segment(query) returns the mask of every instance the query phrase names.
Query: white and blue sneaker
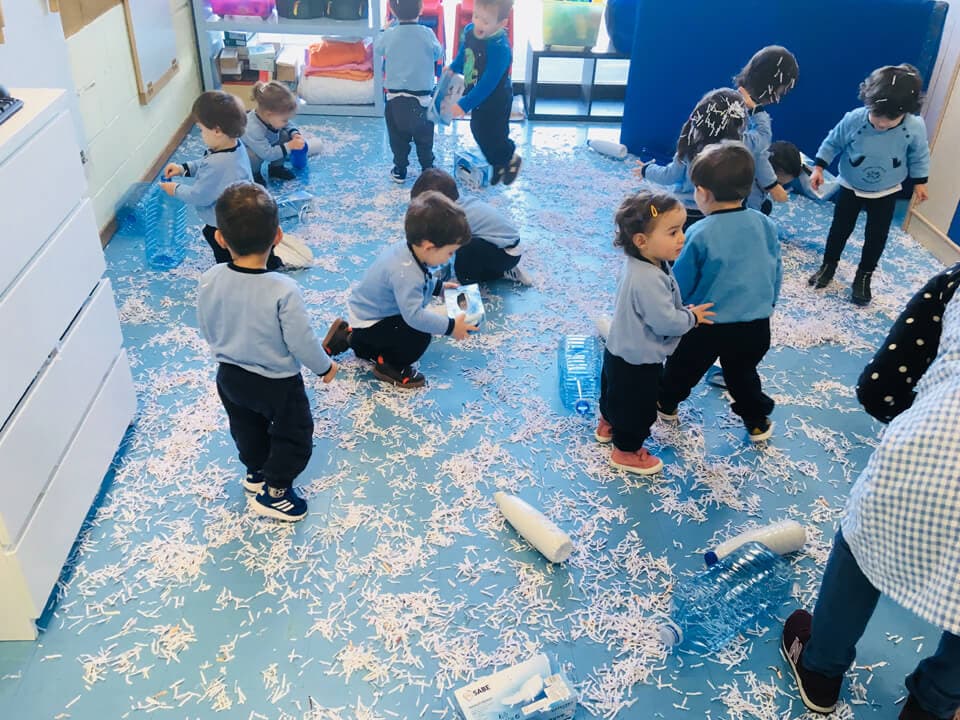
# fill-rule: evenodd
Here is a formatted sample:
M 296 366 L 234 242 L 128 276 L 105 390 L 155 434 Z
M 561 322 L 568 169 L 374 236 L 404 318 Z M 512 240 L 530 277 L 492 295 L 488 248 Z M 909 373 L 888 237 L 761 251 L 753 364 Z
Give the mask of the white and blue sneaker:
M 264 478 L 260 470 L 253 473 L 249 472 L 246 474 L 242 484 L 246 494 L 255 495 L 261 493 L 265 485 Z
M 253 511 L 262 516 L 289 522 L 300 520 L 307 515 L 307 502 L 302 498 L 291 488 L 280 489 L 265 486 L 259 494 L 248 499 L 248 503 Z

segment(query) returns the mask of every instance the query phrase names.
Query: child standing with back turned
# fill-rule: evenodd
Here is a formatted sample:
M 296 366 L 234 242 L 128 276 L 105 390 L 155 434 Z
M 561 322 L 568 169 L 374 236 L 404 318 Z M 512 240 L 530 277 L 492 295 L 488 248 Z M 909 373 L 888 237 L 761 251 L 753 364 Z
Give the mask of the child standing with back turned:
M 393 160 L 391 178 L 398 183 L 405 182 L 409 162 L 410 142 L 414 142 L 422 171 L 433 166 L 434 125 L 427 117 L 427 108 L 430 102 L 435 80 L 434 68 L 437 62 L 442 59 L 442 48 L 434 32 L 418 22 L 423 0 L 390 0 L 390 6 L 398 22 L 385 30 L 377 39 L 375 57 L 384 57 L 386 98 L 385 118 Z
M 835 157 L 841 157 L 839 165 L 839 189 L 821 266 L 807 281 L 817 289 L 825 288 L 833 278 L 844 247 L 855 226 L 860 211 L 865 208 L 867 216 L 863 249 L 852 287 L 851 301 L 863 307 L 871 301 L 871 278 L 885 247 L 901 183 L 909 177 L 915 184 L 914 195 L 920 203 L 927 199 L 926 183 L 929 170 L 929 151 L 924 122 L 920 117 L 922 80 L 916 68 L 905 64 L 897 66 L 886 66 L 873 71 L 859 88 L 864 107 L 848 112 L 830 132 L 817 152 L 816 167 L 810 177 L 811 187 L 816 191 L 823 183 L 823 171 Z
M 516 145 L 509 137 L 509 121 L 513 100 L 513 90 L 510 72 L 512 53 L 505 30 L 514 0 L 474 0 L 473 22 L 464 29 L 458 53 L 446 72 L 463 73 L 465 93 L 453 109 L 454 117 L 461 117 L 469 111 L 471 131 L 479 147 L 493 171 L 491 185 L 514 183 L 523 161 L 515 151 Z
M 601 381 L 600 415 L 595 435 L 597 442 L 614 444 L 609 463 L 619 469 L 642 475 L 654 474 L 662 469 L 663 463 L 643 446 L 657 417 L 657 391 L 664 360 L 676 347 L 683 335 L 697 325 L 711 323 L 710 303 L 685 308 L 669 263 L 677 258 L 684 244 L 683 225 L 687 214 L 678 199 L 668 194 L 643 191 L 625 199 L 616 213 L 616 246 L 622 247 L 627 257 L 618 285 L 615 309 L 604 353 Z
M 305 469 L 312 454 L 314 424 L 301 373 L 301 363 L 330 383 L 339 368 L 328 356 L 313 332 L 297 283 L 286 275 L 267 271 L 267 260 L 273 247 L 282 239 L 276 202 L 264 188 L 252 183 L 236 183 L 225 190 L 215 205 L 217 218 L 216 242 L 231 254 L 232 262 L 218 265 L 201 275 L 198 297 L 198 319 L 200 328 L 218 364 L 217 389 L 228 417 L 230 430 L 247 473 L 243 483 L 251 510 L 260 515 L 286 521 L 301 520 L 307 513 L 307 502 L 292 489 L 293 480 Z
M 685 247 L 673 267 L 684 303 L 715 302 L 718 309 L 712 325 L 698 327 L 685 336 L 665 366 L 659 402 L 660 419 L 675 421 L 678 417 L 677 408 L 718 357 L 729 393 L 733 399 L 732 409 L 742 420 L 753 443 L 769 439 L 774 424 L 768 419 L 775 402 L 763 392 L 757 367 L 770 347 L 770 318 L 779 295 L 782 278 L 781 254 L 776 224 L 759 212 L 742 206 L 753 185 L 754 167 L 752 153 L 741 142 L 727 141 L 701 150 L 691 169 L 696 201 L 705 217 L 689 230 Z

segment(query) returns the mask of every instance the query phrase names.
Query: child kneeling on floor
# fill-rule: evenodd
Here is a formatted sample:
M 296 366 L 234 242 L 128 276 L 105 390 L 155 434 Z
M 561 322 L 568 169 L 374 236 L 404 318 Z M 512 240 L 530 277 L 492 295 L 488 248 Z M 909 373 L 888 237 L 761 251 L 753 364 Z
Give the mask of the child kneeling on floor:
M 457 250 L 454 259 L 454 274 L 461 284 L 466 284 L 490 281 L 504 278 L 530 287 L 533 283 L 532 278 L 518 266 L 522 255 L 519 231 L 513 223 L 489 204 L 475 197 L 464 197 L 460 195 L 456 182 L 452 175 L 438 168 L 429 168 L 422 173 L 411 188 L 411 200 L 428 191 L 438 191 L 459 205 L 466 215 L 471 234 L 471 241 Z
M 676 260 L 683 246 L 686 213 L 679 199 L 669 194 L 643 191 L 625 199 L 617 212 L 615 245 L 621 247 L 627 256 L 618 285 L 615 309 L 604 354 L 601 378 L 600 416 L 595 436 L 598 442 L 614 444 L 610 460 L 611 466 L 641 475 L 654 474 L 662 469 L 663 463 L 643 446 L 657 417 L 657 391 L 664 360 L 673 352 L 683 335 L 697 325 L 711 323 L 710 303 L 685 308 L 669 263 Z
M 433 296 L 439 294 L 443 285 L 435 273 L 448 263 L 458 249 L 470 241 L 470 230 L 463 210 L 439 192 L 429 191 L 414 199 L 407 210 L 404 223 L 406 240 L 390 246 L 377 258 L 354 289 L 348 302 L 348 321 L 339 319 L 333 323 L 324 341 L 324 347 L 333 357 L 351 348 L 358 358 L 374 361 L 373 374 L 380 380 L 407 389 L 422 387 L 427 380 L 413 365 L 424 354 L 434 335 L 447 335 L 462 341 L 477 326 L 467 323 L 463 312 L 453 319 L 427 308 Z
M 228 417 L 230 430 L 247 473 L 243 483 L 252 510 L 260 515 L 286 521 L 301 520 L 307 513 L 307 502 L 292 489 L 293 480 L 305 469 L 312 453 L 314 424 L 300 369 L 302 363 L 329 383 L 334 379 L 339 366 L 329 358 L 314 333 L 297 283 L 286 275 L 267 271 L 267 258 L 282 238 L 276 202 L 264 188 L 252 183 L 237 183 L 227 187 L 216 203 L 216 242 L 231 253 L 232 262 L 215 266 L 201 276 L 198 297 L 198 320 L 201 331 L 218 363 L 217 389 Z

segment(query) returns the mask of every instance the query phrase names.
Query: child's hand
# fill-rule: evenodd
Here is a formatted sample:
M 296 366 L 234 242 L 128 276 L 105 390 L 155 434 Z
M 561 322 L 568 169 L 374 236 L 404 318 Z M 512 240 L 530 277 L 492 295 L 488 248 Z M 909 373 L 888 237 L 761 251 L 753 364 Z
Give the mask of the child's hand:
M 285 145 L 288 151 L 301 150 L 305 146 L 305 142 L 302 136 L 299 133 L 292 136 L 292 137 Z
M 468 324 L 466 321 L 466 317 L 465 313 L 461 313 L 456 316 L 452 337 L 457 340 L 463 340 L 467 338 L 469 331 L 473 331 L 478 329 L 477 325 Z
M 716 315 L 716 313 L 709 310 L 715 304 L 711 302 L 698 305 L 688 305 L 688 309 L 692 311 L 697 321 L 697 325 L 704 325 L 715 324 L 709 318 Z
M 636 168 L 635 166 L 633 170 L 633 174 L 642 179 L 643 177 L 644 168 L 654 162 L 652 159 L 647 161 L 637 161 Z
M 774 201 L 780 203 L 789 201 L 789 196 L 786 190 L 785 190 L 779 183 L 769 190 L 769 194 Z
M 451 113 L 454 118 L 460 118 L 464 116 L 465 112 L 459 104 L 459 103 L 453 105 L 451 109 Z
M 927 188 L 926 184 L 919 184 L 914 186 L 914 196 L 917 202 L 920 203 L 924 202 L 928 199 L 928 195 Z
M 812 170 L 810 177 L 810 182 L 811 188 L 815 191 L 820 189 L 824 182 L 823 173 L 823 168 L 818 165 Z
M 748 91 L 744 87 L 739 87 L 738 90 L 743 99 L 744 103 L 749 110 L 753 110 L 757 107 L 757 103 L 753 100 Z
M 176 163 L 169 163 L 165 168 L 163 174 L 163 178 L 168 178 L 184 174 L 184 167 Z
M 459 287 L 459 284 L 456 282 L 447 281 L 442 284 L 443 288 L 448 289 L 453 289 Z
M 173 182 L 160 182 L 159 184 L 162 190 L 170 196 L 174 196 L 177 184 Z
M 326 375 L 322 376 L 322 380 L 324 384 L 328 384 L 333 381 L 337 374 L 339 369 L 339 364 L 335 361 L 331 361 L 331 368 Z

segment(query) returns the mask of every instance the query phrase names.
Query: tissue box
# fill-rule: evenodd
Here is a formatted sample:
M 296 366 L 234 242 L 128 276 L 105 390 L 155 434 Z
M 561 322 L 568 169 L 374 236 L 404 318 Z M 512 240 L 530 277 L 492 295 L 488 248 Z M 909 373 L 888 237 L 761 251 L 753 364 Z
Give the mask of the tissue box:
M 308 192 L 300 190 L 291 192 L 281 196 L 276 199 L 278 209 L 279 219 L 284 220 L 294 218 L 299 218 L 303 209 L 308 206 L 315 197 Z
M 454 288 L 445 288 L 444 297 L 448 318 L 455 318 L 463 312 L 466 316 L 466 322 L 473 325 L 479 325 L 484 318 L 485 312 L 480 293 L 479 287 L 476 283 Z
M 538 654 L 529 660 L 483 678 L 455 691 L 455 697 L 459 711 L 464 720 L 572 720 L 576 709 L 577 695 L 563 673 L 551 673 L 549 660 L 545 654 Z
M 488 185 L 491 177 L 491 169 L 480 151 L 463 150 L 455 152 L 453 177 L 467 186 L 474 189 L 479 189 Z
M 275 44 L 267 44 L 246 46 L 250 70 L 267 71 L 271 73 L 275 71 L 278 48 Z
M 239 47 L 244 47 L 251 43 L 254 33 L 250 32 L 236 31 L 224 31 L 224 43 L 226 46 Z

